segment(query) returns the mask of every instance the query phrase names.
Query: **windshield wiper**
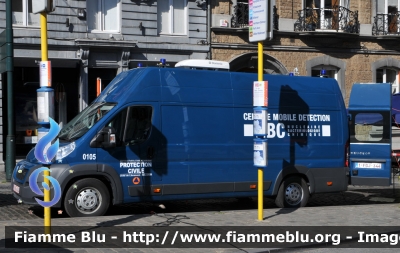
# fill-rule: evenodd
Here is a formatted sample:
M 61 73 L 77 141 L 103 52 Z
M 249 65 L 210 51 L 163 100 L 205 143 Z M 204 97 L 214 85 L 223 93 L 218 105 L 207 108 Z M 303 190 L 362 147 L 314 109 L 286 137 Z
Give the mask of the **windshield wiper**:
M 66 141 L 68 142 L 71 141 L 71 140 L 65 137 L 58 137 L 59 140 Z

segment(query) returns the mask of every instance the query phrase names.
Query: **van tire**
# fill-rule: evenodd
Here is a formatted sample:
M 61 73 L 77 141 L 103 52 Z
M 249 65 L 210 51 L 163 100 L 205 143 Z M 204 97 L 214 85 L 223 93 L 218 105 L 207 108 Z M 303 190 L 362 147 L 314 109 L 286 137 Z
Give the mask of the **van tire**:
M 64 201 L 64 206 L 65 210 L 70 217 L 80 217 L 97 216 L 101 216 L 105 214 L 108 209 L 110 200 L 110 195 L 108 190 L 105 184 L 101 181 L 97 179 L 93 178 L 85 178 L 77 181 L 70 186 L 65 196 Z
M 308 186 L 304 179 L 299 177 L 291 177 L 284 180 L 281 185 L 278 191 L 275 201 L 276 205 L 281 208 L 297 208 L 306 206 L 309 198 L 309 193 Z

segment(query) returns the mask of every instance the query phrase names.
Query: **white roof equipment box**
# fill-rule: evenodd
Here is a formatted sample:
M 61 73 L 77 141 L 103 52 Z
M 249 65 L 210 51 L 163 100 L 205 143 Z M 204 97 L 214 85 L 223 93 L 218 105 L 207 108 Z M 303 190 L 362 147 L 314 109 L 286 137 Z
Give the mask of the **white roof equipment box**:
M 184 60 L 179 62 L 174 66 L 176 67 L 194 69 L 216 70 L 223 71 L 228 71 L 229 69 L 229 62 L 210 60 L 188 59 L 189 60 Z

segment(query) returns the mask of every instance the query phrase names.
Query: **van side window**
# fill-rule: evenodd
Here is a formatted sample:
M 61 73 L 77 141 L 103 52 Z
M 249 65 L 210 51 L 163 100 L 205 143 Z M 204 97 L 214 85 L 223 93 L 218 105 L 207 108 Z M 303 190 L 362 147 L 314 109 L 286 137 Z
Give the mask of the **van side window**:
M 116 146 L 122 146 L 124 145 L 123 140 L 123 134 L 124 134 L 126 118 L 128 109 L 126 107 L 125 109 L 118 113 L 106 126 L 111 127 L 114 129 L 116 138 Z
M 127 122 L 126 126 L 123 140 L 125 144 L 130 145 L 140 143 L 146 140 L 149 136 L 152 124 L 151 120 L 152 116 L 152 107 L 148 106 L 133 106 L 128 108 Z
M 357 141 L 362 142 L 378 142 L 382 141 L 384 135 L 384 131 L 383 116 L 381 113 L 377 113 L 373 112 L 374 113 L 359 113 L 355 115 L 354 122 L 355 123 L 354 128 L 355 134 L 354 136 Z

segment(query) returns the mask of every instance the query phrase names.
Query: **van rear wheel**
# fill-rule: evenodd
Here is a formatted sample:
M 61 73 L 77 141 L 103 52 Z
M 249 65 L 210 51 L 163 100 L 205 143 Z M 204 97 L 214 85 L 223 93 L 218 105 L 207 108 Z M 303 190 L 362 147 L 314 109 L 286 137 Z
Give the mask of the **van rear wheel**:
M 297 177 L 291 177 L 284 180 L 279 188 L 277 196 L 275 200 L 276 205 L 281 208 L 294 208 L 303 207 L 307 204 L 309 197 L 309 192 L 307 184 L 303 178 Z
M 64 206 L 66 211 L 69 216 L 74 217 L 100 216 L 105 214 L 108 209 L 110 200 L 110 196 L 109 192 L 107 188 L 103 182 L 97 179 L 91 178 L 86 178 L 77 181 L 69 187 L 64 199 Z

